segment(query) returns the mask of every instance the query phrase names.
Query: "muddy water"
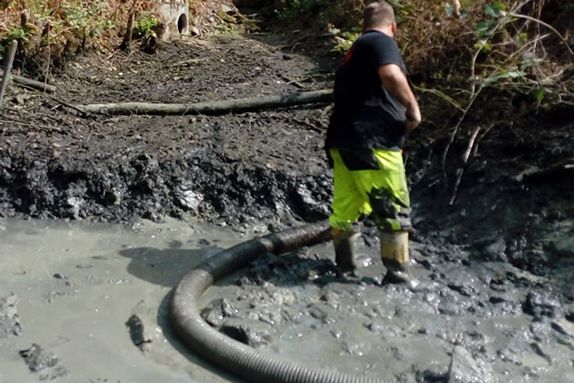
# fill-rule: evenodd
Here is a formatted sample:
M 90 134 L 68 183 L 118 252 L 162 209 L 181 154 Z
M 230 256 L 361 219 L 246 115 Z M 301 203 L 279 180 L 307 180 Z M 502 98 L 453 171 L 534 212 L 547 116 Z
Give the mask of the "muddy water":
M 240 234 L 215 227 L 205 227 L 174 221 L 159 225 L 146 222 L 129 228 L 122 226 L 11 220 L 0 220 L 0 299 L 15 295 L 16 320 L 21 324 L 0 334 L 0 382 L 31 382 L 42 379 L 55 379 L 60 382 L 129 382 L 148 383 L 204 382 L 213 383 L 230 381 L 226 377 L 215 373 L 185 352 L 169 332 L 166 322 L 166 296 L 184 273 L 206 257 L 241 240 Z M 134 343 L 138 343 L 137 330 L 132 338 L 126 323 L 134 313 L 143 326 L 141 351 Z M 39 345 L 43 351 L 29 366 L 39 371 L 32 372 L 18 351 L 30 349 L 33 344 Z
M 462 362 L 471 366 L 482 382 L 574 382 L 574 330 L 572 306 L 564 303 L 573 269 L 571 259 L 561 267 L 561 278 L 538 277 L 503 262 L 474 261 L 467 250 L 423 237 L 411 241 L 414 272 L 420 283 L 415 289 L 382 283 L 384 270 L 376 255 L 376 238 L 368 233 L 358 249 L 362 256 L 371 259 L 372 265 L 352 275 L 341 275 L 333 265 L 331 244 L 321 245 L 283 256 L 265 255 L 248 268 L 206 291 L 202 315 L 211 325 L 267 354 L 305 364 L 403 382 L 448 382 L 455 345 L 467 350 Z M 187 270 L 218 251 L 266 231 L 265 226 L 246 228 L 244 233 L 223 227 L 173 221 L 162 224 L 143 222 L 130 227 L 122 226 L 38 221 L 2 220 L 0 226 L 0 382 L 25 382 L 50 379 L 63 382 L 197 382 L 214 383 L 238 381 L 188 354 L 172 333 L 166 320 L 169 291 Z

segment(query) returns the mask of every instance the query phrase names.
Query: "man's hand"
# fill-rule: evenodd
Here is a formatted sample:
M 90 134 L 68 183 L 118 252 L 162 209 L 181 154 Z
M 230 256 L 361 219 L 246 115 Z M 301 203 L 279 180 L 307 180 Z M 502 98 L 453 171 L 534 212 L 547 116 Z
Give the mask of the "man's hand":
M 407 135 L 407 136 L 419 126 L 421 122 L 419 119 L 419 121 L 415 120 L 410 120 L 406 119 L 408 120 L 405 123 L 405 135 Z

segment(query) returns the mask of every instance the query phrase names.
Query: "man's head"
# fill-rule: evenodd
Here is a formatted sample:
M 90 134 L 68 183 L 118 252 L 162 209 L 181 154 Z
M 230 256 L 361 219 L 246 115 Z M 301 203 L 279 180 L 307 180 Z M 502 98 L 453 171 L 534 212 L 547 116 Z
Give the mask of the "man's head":
M 365 8 L 363 15 L 363 28 L 365 31 L 374 29 L 383 31 L 390 34 L 393 36 L 397 29 L 395 18 L 394 11 L 391 5 L 385 1 L 376 0 L 369 3 Z

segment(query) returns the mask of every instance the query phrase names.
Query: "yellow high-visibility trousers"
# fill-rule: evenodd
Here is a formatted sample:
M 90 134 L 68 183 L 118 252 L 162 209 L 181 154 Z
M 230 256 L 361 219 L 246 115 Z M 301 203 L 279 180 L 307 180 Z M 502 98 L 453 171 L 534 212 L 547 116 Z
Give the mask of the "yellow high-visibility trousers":
M 379 169 L 367 170 L 349 170 L 342 159 L 338 149 L 330 149 L 329 153 L 333 161 L 334 177 L 334 188 L 332 208 L 332 213 L 329 219 L 331 227 L 344 231 L 352 231 L 352 225 L 358 221 L 361 216 L 373 215 L 374 221 L 381 231 L 400 231 L 410 226 L 410 200 L 403 161 L 402 155 L 400 151 L 377 149 L 372 149 L 374 159 L 378 165 Z

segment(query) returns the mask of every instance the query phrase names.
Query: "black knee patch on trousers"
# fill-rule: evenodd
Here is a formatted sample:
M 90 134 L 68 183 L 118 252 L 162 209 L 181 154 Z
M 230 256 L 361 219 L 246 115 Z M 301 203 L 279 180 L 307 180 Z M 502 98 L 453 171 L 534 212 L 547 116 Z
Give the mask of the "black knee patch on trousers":
M 393 205 L 393 202 L 395 202 L 395 198 L 387 191 L 383 189 L 373 189 L 369 195 L 370 203 L 374 213 L 378 216 L 382 218 L 398 218 L 398 213 L 399 213 Z

